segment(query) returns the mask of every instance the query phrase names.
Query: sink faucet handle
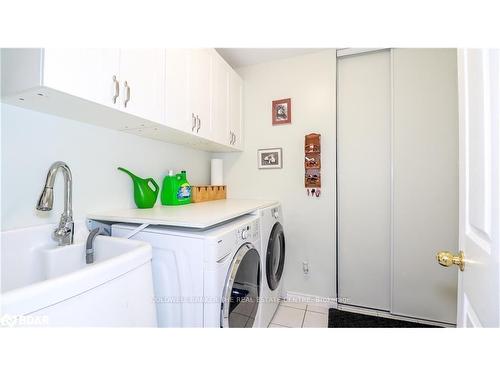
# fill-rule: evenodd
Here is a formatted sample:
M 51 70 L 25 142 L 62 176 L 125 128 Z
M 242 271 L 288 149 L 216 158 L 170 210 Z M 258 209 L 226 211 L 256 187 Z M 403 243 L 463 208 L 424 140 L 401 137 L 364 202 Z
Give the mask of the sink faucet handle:
M 60 246 L 69 245 L 73 244 L 74 232 L 74 223 L 71 219 L 63 218 L 62 216 L 59 226 L 54 230 L 53 235 L 54 240 L 56 240 Z

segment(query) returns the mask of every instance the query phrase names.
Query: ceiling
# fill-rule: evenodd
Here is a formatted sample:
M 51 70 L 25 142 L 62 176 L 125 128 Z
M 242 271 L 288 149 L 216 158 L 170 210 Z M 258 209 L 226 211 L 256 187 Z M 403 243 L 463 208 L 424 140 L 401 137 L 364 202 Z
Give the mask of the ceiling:
M 218 48 L 217 51 L 233 68 L 237 68 L 245 66 L 257 64 L 265 62 L 287 58 L 323 50 L 324 49 L 306 48 Z

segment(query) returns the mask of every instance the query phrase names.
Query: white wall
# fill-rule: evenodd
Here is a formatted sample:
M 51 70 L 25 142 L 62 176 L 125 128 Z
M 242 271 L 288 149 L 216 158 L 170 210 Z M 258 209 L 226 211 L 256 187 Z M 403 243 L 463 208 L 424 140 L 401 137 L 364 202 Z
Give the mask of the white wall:
M 336 59 L 334 49 L 247 67 L 238 70 L 244 81 L 244 94 L 245 152 L 237 154 L 218 154 L 224 161 L 225 179 L 230 197 L 272 199 L 279 200 L 283 206 L 286 243 L 286 256 L 284 286 L 287 291 L 330 297 L 335 297 L 335 110 L 335 99 Z M 308 198 L 304 184 L 304 136 L 312 132 L 320 133 L 322 142 L 322 193 L 320 198 Z M 283 169 L 261 170 L 257 169 L 257 148 L 283 147 Z M 271 101 L 288 97 L 292 98 L 292 126 L 273 126 L 271 122 Z M 310 274 L 306 278 L 302 272 L 302 264 L 305 260 L 310 262 Z
M 179 170 L 184 169 L 188 172 L 188 180 L 193 184 L 205 184 L 209 182 L 210 154 L 180 146 L 143 138 L 66 119 L 23 109 L 14 106 L 2 105 L 1 122 L 1 189 L 1 216 L 2 230 L 57 222 L 62 211 L 63 199 L 62 174 L 56 178 L 54 209 L 50 212 L 40 212 L 35 210 L 36 203 L 45 181 L 47 170 L 53 161 L 60 160 L 67 162 L 73 173 L 73 207 L 75 219 L 84 219 L 86 212 L 116 208 L 134 207 L 131 178 L 115 169 L 120 165 L 143 177 L 152 177 L 161 185 L 162 179 L 169 169 Z

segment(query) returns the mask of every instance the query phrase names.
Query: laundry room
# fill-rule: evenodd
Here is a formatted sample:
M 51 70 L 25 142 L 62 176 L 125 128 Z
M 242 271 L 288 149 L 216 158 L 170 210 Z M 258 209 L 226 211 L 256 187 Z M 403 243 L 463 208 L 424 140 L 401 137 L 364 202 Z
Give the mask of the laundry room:
M 438 250 L 458 248 L 459 159 L 458 62 L 463 57 L 457 49 L 390 48 L 216 49 L 10 49 L 2 49 L 2 267 L 2 311 L 13 316 L 43 316 L 49 326 L 251 327 L 269 328 L 402 327 L 457 327 L 457 268 L 443 269 L 435 258 Z M 121 253 L 138 257 L 122 275 L 126 286 L 133 282 L 139 264 L 150 294 L 122 293 L 122 300 L 105 298 L 122 290 L 114 285 Z M 98 284 L 92 273 L 101 262 L 108 267 Z M 200 86 L 196 103 L 190 93 L 193 78 Z M 150 89 L 158 93 L 155 106 L 144 98 Z M 104 60 L 110 74 L 97 75 Z M 123 303 L 134 305 L 134 309 L 119 310 Z M 90 91 L 88 81 L 101 85 Z M 87 280 L 88 284 L 76 283 L 73 278 Z M 160 77 L 163 86 L 149 80 Z M 187 96 L 178 95 L 183 84 Z M 84 314 L 89 308 L 102 313 Z M 61 286 L 66 292 L 55 299 Z
M 169 338 L 168 348 L 215 347 L 229 339 L 249 343 L 231 345 L 229 357 L 239 366 L 248 348 L 262 346 L 262 354 L 281 342 L 284 350 L 270 359 L 301 356 L 298 343 L 316 343 L 302 350 L 317 361 L 344 350 L 376 347 L 383 331 L 393 344 L 420 334 L 430 345 L 414 344 L 429 353 L 452 336 L 466 342 L 463 328 L 500 328 L 500 50 L 489 39 L 436 41 L 433 33 L 416 44 L 412 35 L 383 35 L 372 41 L 364 38 L 378 27 L 364 27 L 361 38 L 338 30 L 301 39 L 296 22 L 289 32 L 277 32 L 279 12 L 269 18 L 253 36 L 230 35 L 221 23 L 201 28 L 198 10 L 189 21 L 192 28 L 183 38 L 171 38 L 185 29 L 139 33 L 141 26 L 117 13 L 115 30 L 124 30 L 124 39 L 106 39 L 96 23 L 97 40 L 83 34 L 74 40 L 54 40 L 44 33 L 34 40 L 34 20 L 29 35 L 0 37 L 0 79 L 1 167 L 0 327 L 13 339 L 45 346 L 44 335 L 83 332 L 103 351 L 107 340 L 122 335 L 123 355 L 133 357 L 133 347 L 153 348 L 150 357 L 164 358 L 158 343 Z M 232 17 L 230 27 L 240 31 L 239 19 Z M 173 23 L 173 12 L 159 24 Z M 183 360 L 197 362 L 184 353 Z

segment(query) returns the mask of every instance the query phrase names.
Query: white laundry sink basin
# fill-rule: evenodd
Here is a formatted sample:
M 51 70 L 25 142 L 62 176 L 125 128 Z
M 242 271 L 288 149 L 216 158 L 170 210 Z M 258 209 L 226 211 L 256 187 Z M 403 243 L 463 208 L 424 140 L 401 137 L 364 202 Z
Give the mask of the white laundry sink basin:
M 150 245 L 144 242 L 105 236 L 97 236 L 94 241 L 94 264 L 86 264 L 85 255 L 85 240 L 88 232 L 82 224 L 76 227 L 75 244 L 58 247 L 51 238 L 54 225 L 46 225 L 1 232 L 1 309 L 3 325 L 93 326 L 156 326 L 156 313 L 153 297 L 153 289 L 151 267 L 152 250 Z

